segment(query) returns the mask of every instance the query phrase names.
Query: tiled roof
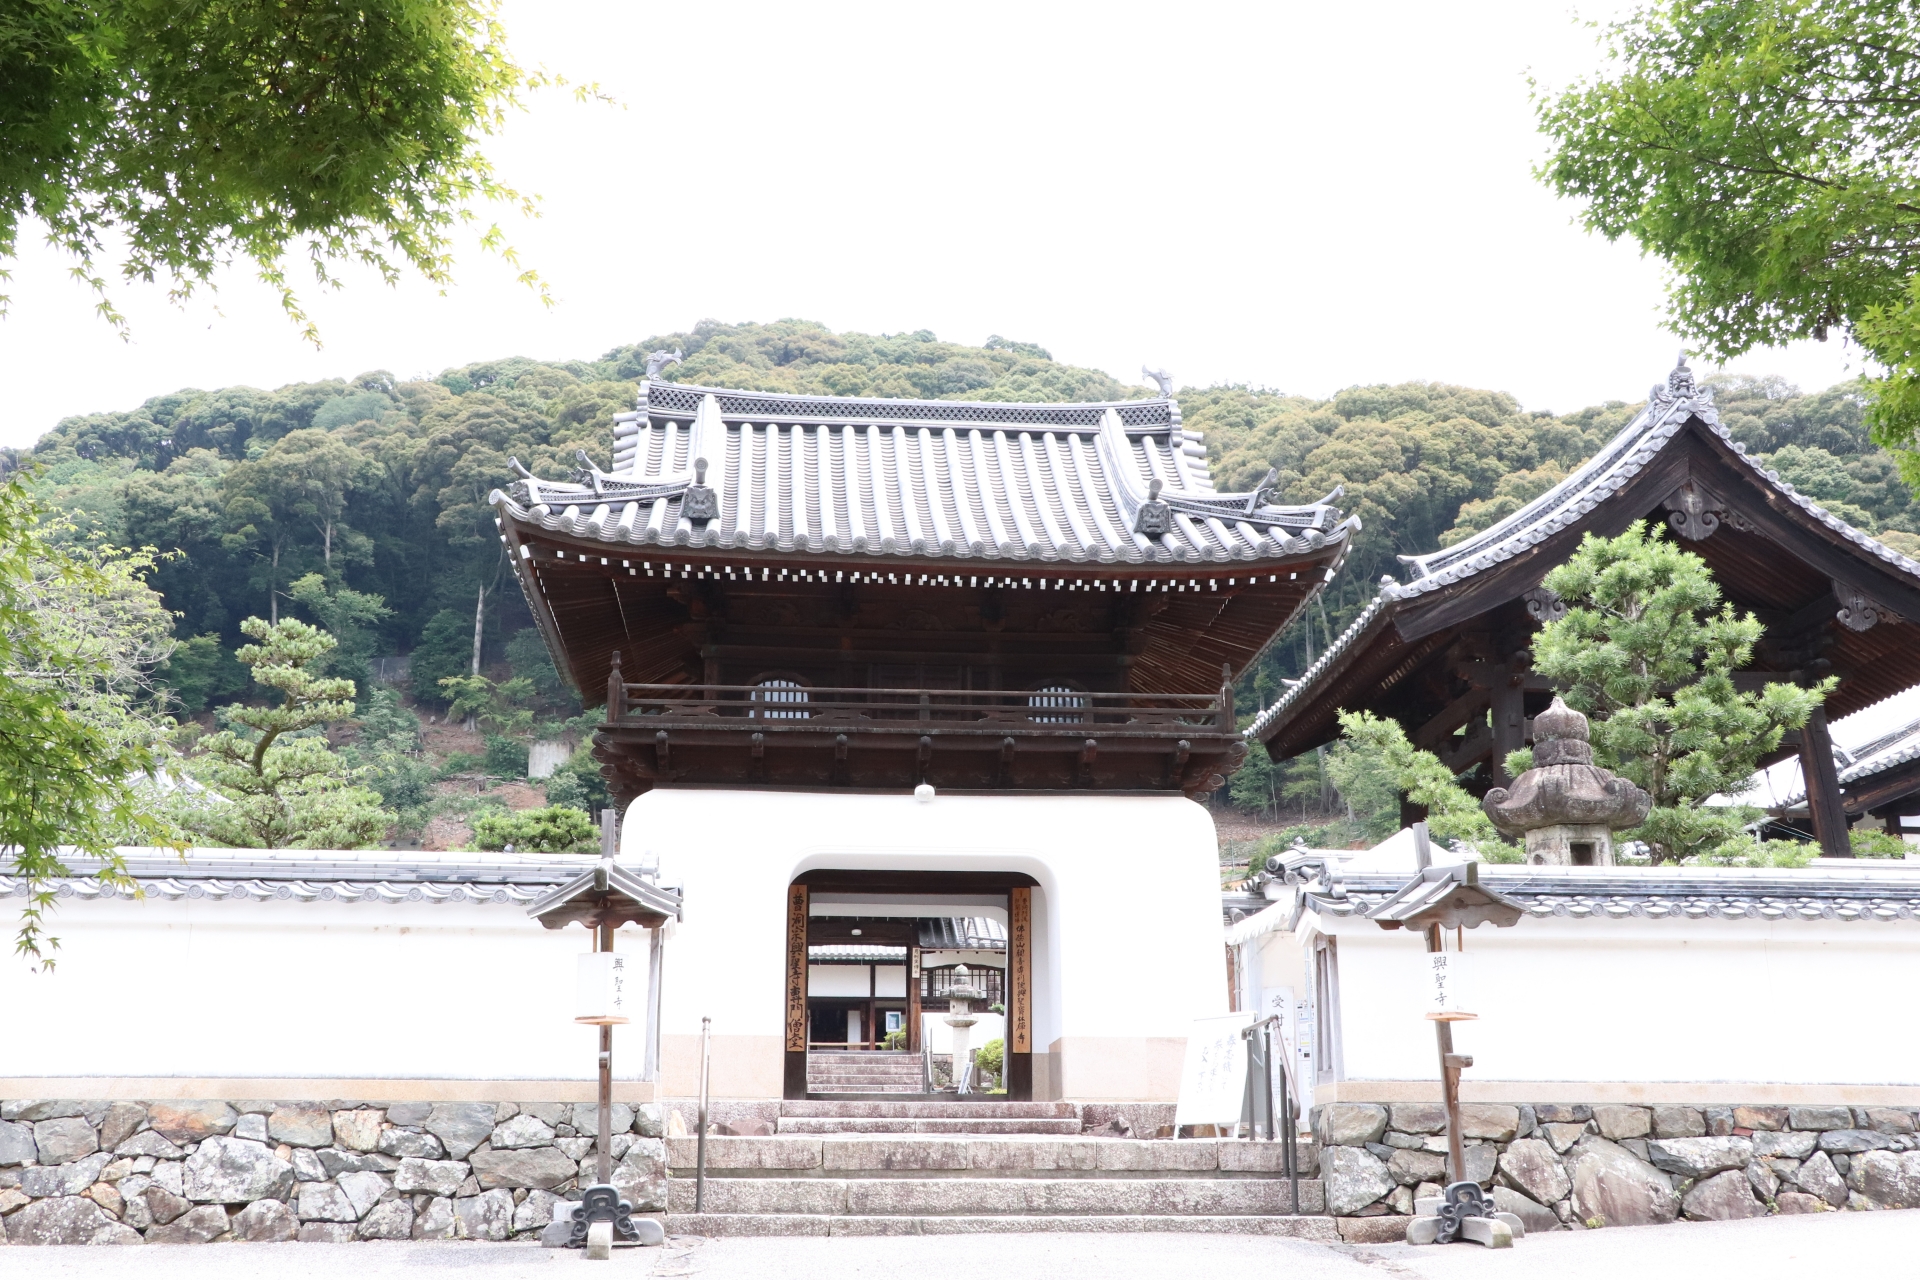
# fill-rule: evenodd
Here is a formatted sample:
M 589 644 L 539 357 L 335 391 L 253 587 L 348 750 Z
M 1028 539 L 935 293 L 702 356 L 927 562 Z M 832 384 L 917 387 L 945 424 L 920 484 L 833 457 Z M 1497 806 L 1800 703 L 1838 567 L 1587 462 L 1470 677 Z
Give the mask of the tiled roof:
M 808 948 L 810 962 L 905 963 L 908 949 L 904 946 L 893 946 L 878 944 L 835 944 L 812 946 Z
M 1867 779 L 1920 758 L 1920 721 L 1916 721 L 1864 745 L 1846 751 L 1836 746 L 1833 752 L 1839 781 L 1843 787 Z M 1806 792 L 1803 784 L 1791 791 L 1783 802 L 1788 808 L 1805 802 Z
M 467 853 L 447 854 L 365 851 L 191 849 L 183 858 L 166 850 L 130 849 L 124 853 L 129 874 L 146 898 L 156 900 L 386 902 L 528 904 L 579 874 L 587 860 L 577 856 Z M 43 883 L 60 899 L 99 900 L 135 897 L 134 891 L 103 883 L 95 877 L 99 863 L 77 855 L 63 860 L 73 874 Z M 26 877 L 0 875 L 0 897 L 28 895 Z
M 1847 524 L 1796 491 L 1794 486 L 1746 455 L 1746 448 L 1719 423 L 1710 388 L 1698 388 L 1684 361 L 1673 370 L 1665 384 L 1653 386 L 1645 409 L 1601 450 L 1559 484 L 1503 520 L 1453 546 L 1421 555 L 1400 557 L 1414 576 L 1405 584 L 1383 575 L 1378 595 L 1316 662 L 1247 728 L 1248 737 L 1256 738 L 1291 705 L 1307 695 L 1385 610 L 1396 604 L 1475 576 L 1519 555 L 1579 521 L 1639 474 L 1691 419 L 1697 419 L 1723 440 L 1759 478 L 1831 530 L 1910 577 L 1920 581 L 1920 564 Z
M 918 945 L 923 949 L 950 950 L 1005 950 L 1007 943 L 1005 927 L 995 920 L 988 918 L 942 918 L 920 919 L 918 923 Z
M 1357 524 L 1330 505 L 1339 492 L 1303 507 L 1270 504 L 1265 488 L 1235 495 L 1215 492 L 1199 434 L 1184 429 L 1172 399 L 1090 404 L 1001 404 L 774 395 L 651 382 L 643 385 L 640 408 L 616 418 L 614 470 L 602 472 L 581 454 L 583 466 L 565 483 L 524 476 L 492 499 L 501 512 L 545 530 L 617 545 L 740 548 L 797 552 L 1139 564 L 1255 561 L 1292 557 L 1342 544 Z M 1151 536 L 1154 516 L 1165 516 L 1165 535 Z M 695 518 L 710 497 L 715 515 Z
M 1494 864 L 1481 867 L 1481 883 L 1524 908 L 1526 918 L 1624 919 L 1871 920 L 1886 922 L 1920 920 L 1920 873 L 1793 870 L 1602 868 L 1557 869 Z M 1309 910 L 1332 917 L 1363 917 L 1402 890 L 1411 878 L 1408 874 L 1365 873 L 1342 875 L 1322 868 L 1319 876 L 1300 888 L 1293 923 Z

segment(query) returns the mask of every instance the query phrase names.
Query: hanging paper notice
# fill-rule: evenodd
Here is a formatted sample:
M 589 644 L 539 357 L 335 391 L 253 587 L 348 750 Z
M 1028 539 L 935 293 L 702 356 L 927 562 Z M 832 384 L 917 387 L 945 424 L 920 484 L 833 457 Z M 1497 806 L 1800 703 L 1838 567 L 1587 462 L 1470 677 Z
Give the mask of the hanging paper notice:
M 613 952 L 594 952 L 578 955 L 576 1022 L 608 1025 L 629 1023 L 629 1005 L 634 995 L 629 980 L 630 971 L 625 954 Z
M 1256 1013 L 1244 1012 L 1194 1020 L 1187 1042 L 1180 1090 L 1175 1119 L 1175 1127 L 1199 1124 L 1229 1125 L 1237 1123 L 1241 1118 L 1248 1066 L 1247 1044 L 1240 1033 L 1260 1017 Z
M 1426 1019 L 1439 1021 L 1471 1020 L 1477 1018 L 1477 1014 L 1469 1011 L 1467 983 L 1468 975 L 1464 953 L 1456 951 L 1429 953 L 1422 956 L 1425 972 L 1426 989 L 1423 993 Z

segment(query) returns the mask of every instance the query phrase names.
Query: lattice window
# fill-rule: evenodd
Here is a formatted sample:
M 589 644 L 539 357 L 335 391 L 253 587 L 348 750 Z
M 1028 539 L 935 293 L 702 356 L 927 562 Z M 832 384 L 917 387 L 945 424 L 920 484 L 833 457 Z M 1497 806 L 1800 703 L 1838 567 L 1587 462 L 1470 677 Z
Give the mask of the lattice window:
M 810 712 L 805 705 L 809 700 L 805 686 L 795 679 L 771 678 L 759 682 L 751 694 L 752 707 L 749 714 L 753 718 L 769 720 L 809 719 Z
M 1046 710 L 1030 717 L 1036 723 L 1058 724 L 1077 723 L 1083 719 L 1088 700 L 1084 693 L 1064 685 L 1050 685 L 1036 691 L 1029 697 L 1029 706 Z
M 983 967 L 969 967 L 968 983 L 975 989 L 986 992 L 985 1004 L 1004 1004 L 1004 970 Z M 923 999 L 948 999 L 955 984 L 955 966 L 923 970 L 921 977 L 921 994 Z

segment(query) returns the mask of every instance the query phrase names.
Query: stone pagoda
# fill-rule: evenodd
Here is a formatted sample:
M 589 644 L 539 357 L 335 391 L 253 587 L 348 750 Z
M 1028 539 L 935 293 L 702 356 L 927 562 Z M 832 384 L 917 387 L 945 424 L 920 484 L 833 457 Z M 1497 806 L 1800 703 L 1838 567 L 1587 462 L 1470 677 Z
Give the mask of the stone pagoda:
M 1640 824 L 1651 808 L 1651 797 L 1631 782 L 1593 764 L 1588 719 L 1556 695 L 1550 707 L 1534 720 L 1533 766 L 1515 778 L 1510 787 L 1489 789 L 1482 807 L 1503 835 L 1524 837 L 1528 863 L 1539 865 L 1572 866 L 1609 866 L 1613 864 L 1613 832 Z

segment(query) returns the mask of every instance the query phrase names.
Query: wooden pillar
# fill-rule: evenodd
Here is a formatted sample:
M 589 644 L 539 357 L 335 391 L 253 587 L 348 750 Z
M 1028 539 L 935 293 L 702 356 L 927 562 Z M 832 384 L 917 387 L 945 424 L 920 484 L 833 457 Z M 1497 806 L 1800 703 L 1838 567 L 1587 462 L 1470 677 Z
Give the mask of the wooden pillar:
M 1006 977 L 1007 1034 L 1004 1049 L 1007 1094 L 1010 1101 L 1031 1101 L 1033 1086 L 1031 887 L 1020 886 L 1009 889 L 1008 967 Z
M 922 1017 L 921 998 L 921 952 L 917 942 L 917 936 L 910 936 L 908 947 L 907 991 L 908 1007 L 908 1035 L 907 1046 L 909 1051 L 916 1054 L 921 1052 L 921 1021 Z M 917 928 L 917 924 L 910 924 L 910 927 Z
M 1524 675 L 1514 674 L 1491 690 L 1491 714 L 1492 752 L 1489 772 L 1496 786 L 1508 786 L 1512 780 L 1505 767 L 1506 754 L 1525 746 L 1524 691 Z
M 1846 818 L 1824 708 L 1815 708 L 1802 730 L 1801 757 L 1809 809 L 1815 836 L 1823 857 L 1852 858 Z
M 808 886 L 792 883 L 788 891 L 787 952 L 784 1079 L 783 1097 L 790 1099 L 804 1099 L 807 1092 L 807 1070 L 808 1009 L 807 1005 L 808 953 L 807 938 L 810 898 Z

